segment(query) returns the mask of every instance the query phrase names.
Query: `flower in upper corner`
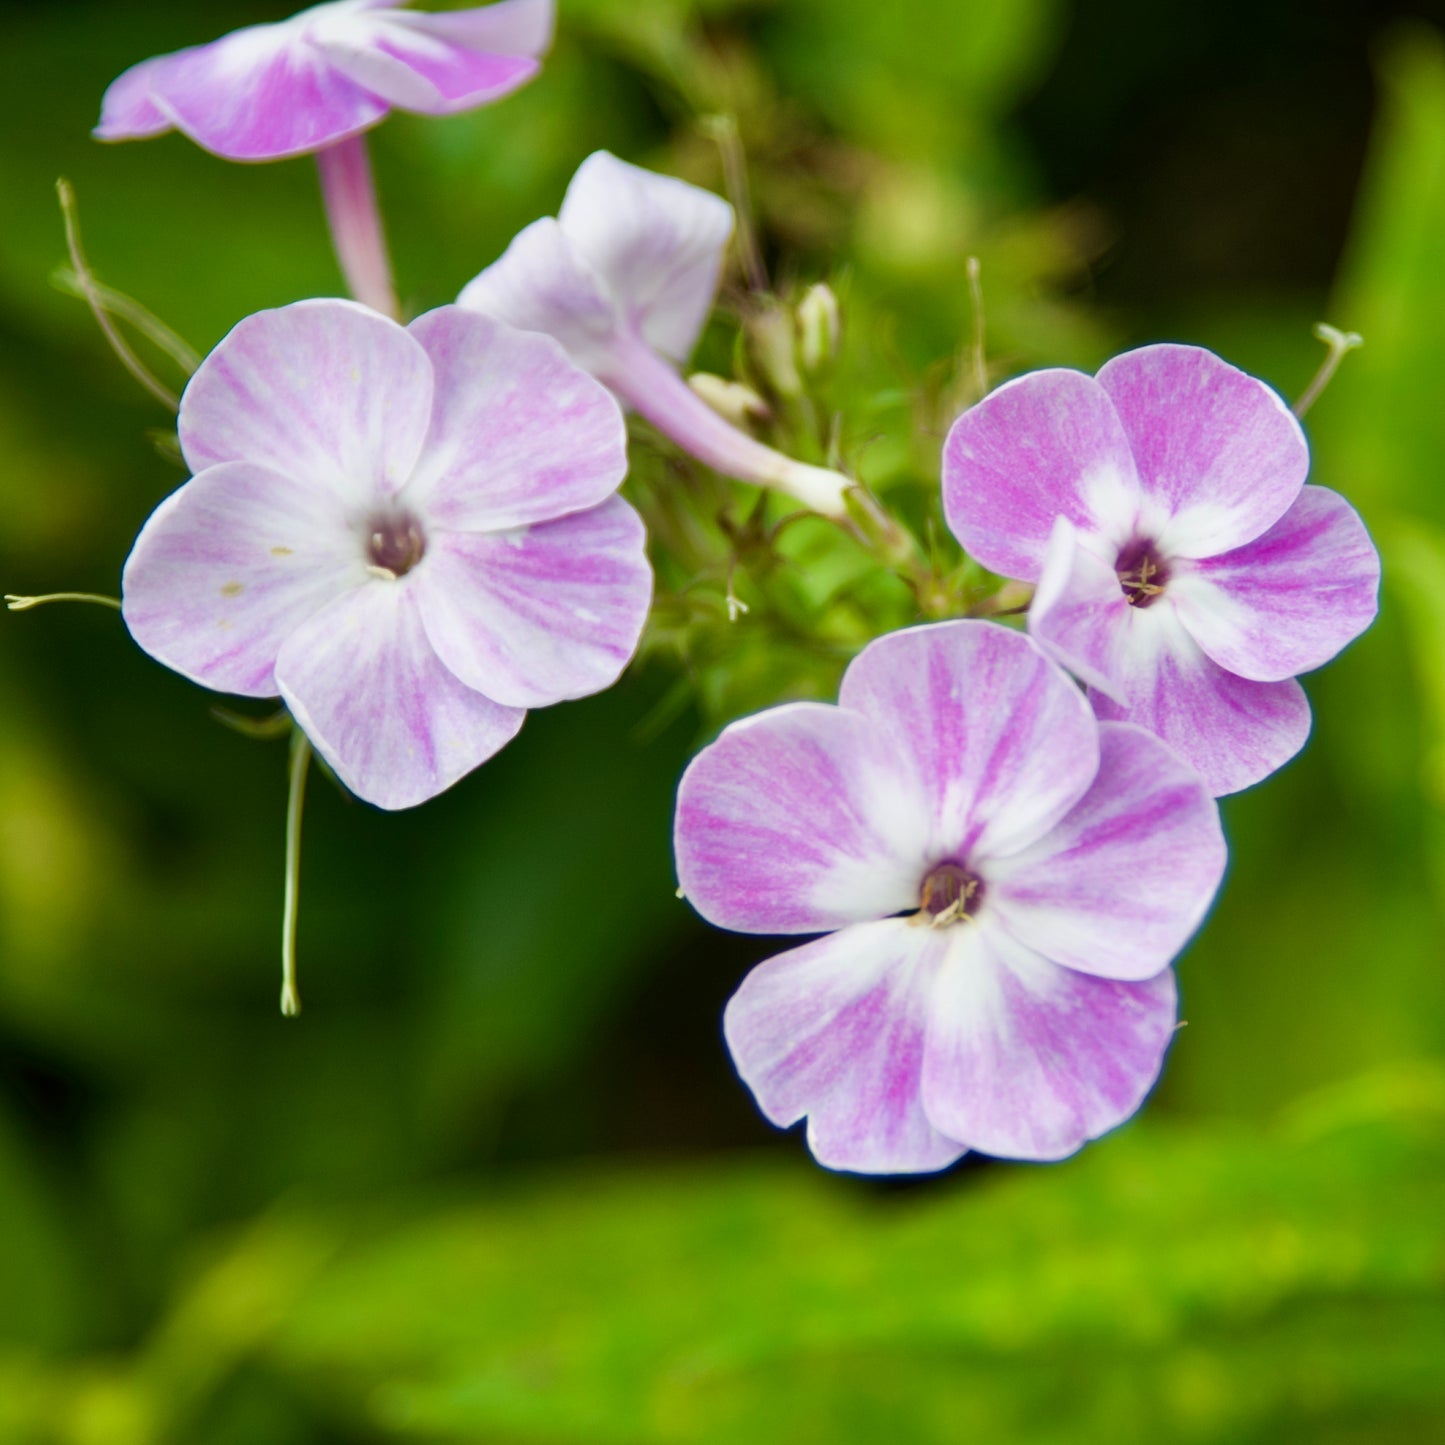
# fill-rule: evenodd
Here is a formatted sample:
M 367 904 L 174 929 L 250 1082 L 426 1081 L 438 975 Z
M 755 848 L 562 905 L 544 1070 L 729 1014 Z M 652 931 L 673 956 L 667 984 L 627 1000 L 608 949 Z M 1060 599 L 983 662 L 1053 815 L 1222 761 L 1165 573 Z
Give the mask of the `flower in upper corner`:
M 827 935 L 760 964 L 726 1007 L 725 1034 L 737 1068 L 771 1121 L 785 1127 L 807 1116 L 809 1147 L 824 1166 L 870 1174 L 939 1170 L 970 1149 L 1017 1159 L 1060 1159 L 1133 1114 L 1156 1079 L 1175 1024 L 1176 994 L 1170 963 L 1204 916 L 1221 878 L 1226 856 L 1216 806 L 1199 779 L 1158 740 L 1132 725 L 1098 723 L 1079 689 L 1028 637 L 993 623 L 960 620 L 897 632 L 870 644 L 846 670 L 838 707 L 800 702 L 735 723 L 693 761 L 680 786 L 675 835 L 678 872 L 685 894 L 708 921 L 740 932 Z
M 212 43 L 145 60 L 125 72 L 108 87 L 95 135 L 105 141 L 145 138 L 177 128 L 207 150 L 236 161 L 270 160 L 313 152 L 372 127 L 393 108 L 429 114 L 452 114 L 500 99 L 533 78 L 552 39 L 555 0 L 508 0 L 473 10 L 417 13 L 392 0 L 336 0 L 306 10 L 283 22 L 247 27 Z
M 123 577 L 123 616 L 135 640 L 157 659 L 204 686 L 249 697 L 280 696 L 318 751 L 353 792 L 385 809 L 409 807 L 446 789 L 515 736 L 528 709 L 595 693 L 615 681 L 635 650 L 650 601 L 651 579 L 640 518 L 615 492 L 626 471 L 625 427 L 615 400 L 549 341 L 447 306 L 403 327 L 353 302 L 317 299 L 254 315 L 241 322 L 201 364 L 182 397 L 178 435 L 194 477 L 158 507 L 134 544 Z
M 1359 516 L 1331 490 L 1305 484 L 1309 461 L 1305 435 L 1284 402 L 1270 388 L 1201 348 L 1155 344 L 1111 360 L 1095 377 L 1062 368 L 1028 374 L 999 388 L 957 419 L 944 451 L 944 504 L 951 528 L 972 557 L 997 573 L 1038 584 L 1028 617 L 1031 635 L 1086 684 L 1099 717 L 1139 723 L 1168 742 L 1220 796 L 1260 781 L 1299 751 L 1308 736 L 1311 710 L 1295 676 L 1319 667 L 1368 627 L 1376 614 L 1380 559 Z

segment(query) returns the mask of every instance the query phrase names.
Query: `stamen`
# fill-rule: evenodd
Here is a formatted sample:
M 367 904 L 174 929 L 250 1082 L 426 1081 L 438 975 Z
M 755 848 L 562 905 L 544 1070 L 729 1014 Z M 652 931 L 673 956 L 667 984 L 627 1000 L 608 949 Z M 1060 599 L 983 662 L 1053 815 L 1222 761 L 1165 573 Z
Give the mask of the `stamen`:
M 1155 598 L 1164 593 L 1169 574 L 1150 544 L 1133 544 L 1119 555 L 1116 565 L 1120 586 L 1130 605 L 1142 608 L 1151 605 Z
M 983 885 L 980 879 L 958 863 L 945 863 L 935 868 L 925 877 L 920 892 L 920 909 L 914 916 L 914 922 L 933 928 L 941 928 L 970 919 L 976 912 L 982 897 Z
M 419 523 L 414 516 L 405 512 L 373 518 L 370 524 L 367 548 L 368 572 L 381 580 L 394 581 L 405 575 L 420 562 L 426 551 L 426 539 Z

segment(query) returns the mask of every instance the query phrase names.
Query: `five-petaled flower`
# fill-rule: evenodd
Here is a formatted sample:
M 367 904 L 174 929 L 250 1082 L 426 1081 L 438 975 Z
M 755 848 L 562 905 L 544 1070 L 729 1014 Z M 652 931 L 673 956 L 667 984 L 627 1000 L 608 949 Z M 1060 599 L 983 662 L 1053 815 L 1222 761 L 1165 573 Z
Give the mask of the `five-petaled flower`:
M 1335 492 L 1305 483 L 1310 458 L 1300 425 L 1273 390 L 1201 348 L 1158 344 L 1122 354 L 1093 376 L 1062 368 L 1028 374 L 997 389 L 956 421 L 944 452 L 944 502 L 951 527 L 970 554 L 997 573 L 1037 584 L 1028 626 L 1040 643 L 1087 684 L 1099 717 L 1138 723 L 1164 738 L 1220 796 L 1258 782 L 1299 751 L 1309 732 L 1311 710 L 1295 675 L 1320 667 L 1370 625 L 1377 608 L 1379 557 L 1357 513 Z
M 355 303 L 318 299 L 242 320 L 201 365 L 182 398 L 179 440 L 194 477 L 157 508 L 135 544 L 124 573 L 124 617 L 137 642 L 160 661 L 209 688 L 255 697 L 280 695 L 319 752 L 353 792 L 384 808 L 405 808 L 440 792 L 512 739 L 530 708 L 595 693 L 615 681 L 636 648 L 652 592 L 641 521 L 615 493 L 626 471 L 625 428 L 616 401 L 551 341 L 451 307 L 431 312 L 405 328 Z
M 726 1007 L 725 1034 L 738 1069 L 772 1122 L 785 1127 L 807 1115 L 809 1147 L 823 1165 L 860 1172 L 935 1171 L 971 1149 L 1014 1158 L 1059 1159 L 1132 1114 L 1155 1080 L 1175 1024 L 1176 993 L 1170 963 L 1203 917 L 1222 875 L 1226 855 L 1215 804 L 1199 779 L 1158 740 L 1135 726 L 1097 722 L 1079 688 L 1026 636 L 990 622 L 959 621 L 909 629 L 874 641 L 846 670 L 838 707 L 800 702 L 734 723 L 690 765 L 680 788 L 675 850 L 683 892 L 708 921 L 743 932 L 828 935 L 761 963 Z
M 597 152 L 584 161 L 569 185 L 558 217 L 538 220 L 519 233 L 506 252 L 463 290 L 458 304 L 558 339 L 572 357 L 682 448 L 724 474 L 781 490 L 820 513 L 842 517 L 851 481 L 839 473 L 785 457 L 722 419 L 682 381 L 675 368 L 689 357 L 713 305 L 734 220 L 731 206 L 712 193 Z
M 553 0 L 512 0 L 476 9 L 428 14 L 409 10 L 395 0 L 337 0 L 308 9 L 283 22 L 247 27 L 214 42 L 146 60 L 125 71 L 107 90 L 95 134 L 104 141 L 144 138 L 177 128 L 210 152 L 238 161 L 269 160 L 315 152 L 371 128 L 393 108 L 430 114 L 452 114 L 499 99 L 533 78 L 553 33 Z

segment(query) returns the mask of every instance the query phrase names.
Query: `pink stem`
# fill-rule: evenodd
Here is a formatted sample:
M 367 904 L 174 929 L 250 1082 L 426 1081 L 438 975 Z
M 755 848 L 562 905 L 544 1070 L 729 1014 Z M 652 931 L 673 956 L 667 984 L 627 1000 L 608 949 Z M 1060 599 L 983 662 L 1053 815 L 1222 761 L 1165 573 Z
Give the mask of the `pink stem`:
M 354 135 L 316 153 L 323 197 L 334 246 L 347 286 L 355 299 L 396 320 L 400 317 L 387 244 L 377 201 L 372 169 L 364 135 Z

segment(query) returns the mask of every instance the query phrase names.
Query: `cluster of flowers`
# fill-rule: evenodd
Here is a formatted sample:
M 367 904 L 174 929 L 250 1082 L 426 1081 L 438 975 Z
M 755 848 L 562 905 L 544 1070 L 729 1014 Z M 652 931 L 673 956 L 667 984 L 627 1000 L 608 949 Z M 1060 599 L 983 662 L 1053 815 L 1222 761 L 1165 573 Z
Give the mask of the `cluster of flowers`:
M 956 420 L 943 453 L 943 510 L 961 546 L 998 576 L 1034 586 L 1026 630 L 968 617 L 881 636 L 848 667 L 837 706 L 795 702 L 733 723 L 690 764 L 679 789 L 674 846 L 682 891 L 711 923 L 748 933 L 823 935 L 756 967 L 726 1009 L 725 1035 L 739 1071 L 775 1124 L 807 1120 L 809 1147 L 825 1166 L 869 1173 L 938 1170 L 970 1149 L 1016 1158 L 1059 1159 L 1130 1115 L 1154 1083 L 1177 1021 L 1172 962 L 1210 906 L 1227 861 L 1215 798 L 1259 782 L 1303 747 L 1311 717 L 1296 675 L 1322 665 L 1373 620 L 1380 564 L 1360 519 L 1339 495 L 1305 484 L 1309 452 L 1296 417 L 1271 389 L 1200 348 L 1162 344 L 1122 354 L 1093 377 L 1067 369 L 1033 372 L 998 388 Z M 843 524 L 865 500 L 849 477 L 779 455 L 711 409 L 679 375 L 713 306 L 734 217 L 722 199 L 598 152 L 577 171 L 557 218 L 536 221 L 450 305 L 400 324 L 361 134 L 394 107 L 444 114 L 498 98 L 534 75 L 553 28 L 549 0 L 426 15 L 377 0 L 344 0 L 132 68 L 106 94 L 99 136 L 118 140 L 178 128 L 214 153 L 244 161 L 317 152 L 338 254 L 358 301 L 310 300 L 243 319 L 193 375 L 180 404 L 179 440 L 193 476 L 150 517 L 124 569 L 123 617 L 142 648 L 204 687 L 282 700 L 303 735 L 355 794 L 383 808 L 408 808 L 444 790 L 515 737 L 527 711 L 606 689 L 634 656 L 652 598 L 644 525 L 618 491 L 627 470 L 625 404 L 720 473 L 775 489 Z

